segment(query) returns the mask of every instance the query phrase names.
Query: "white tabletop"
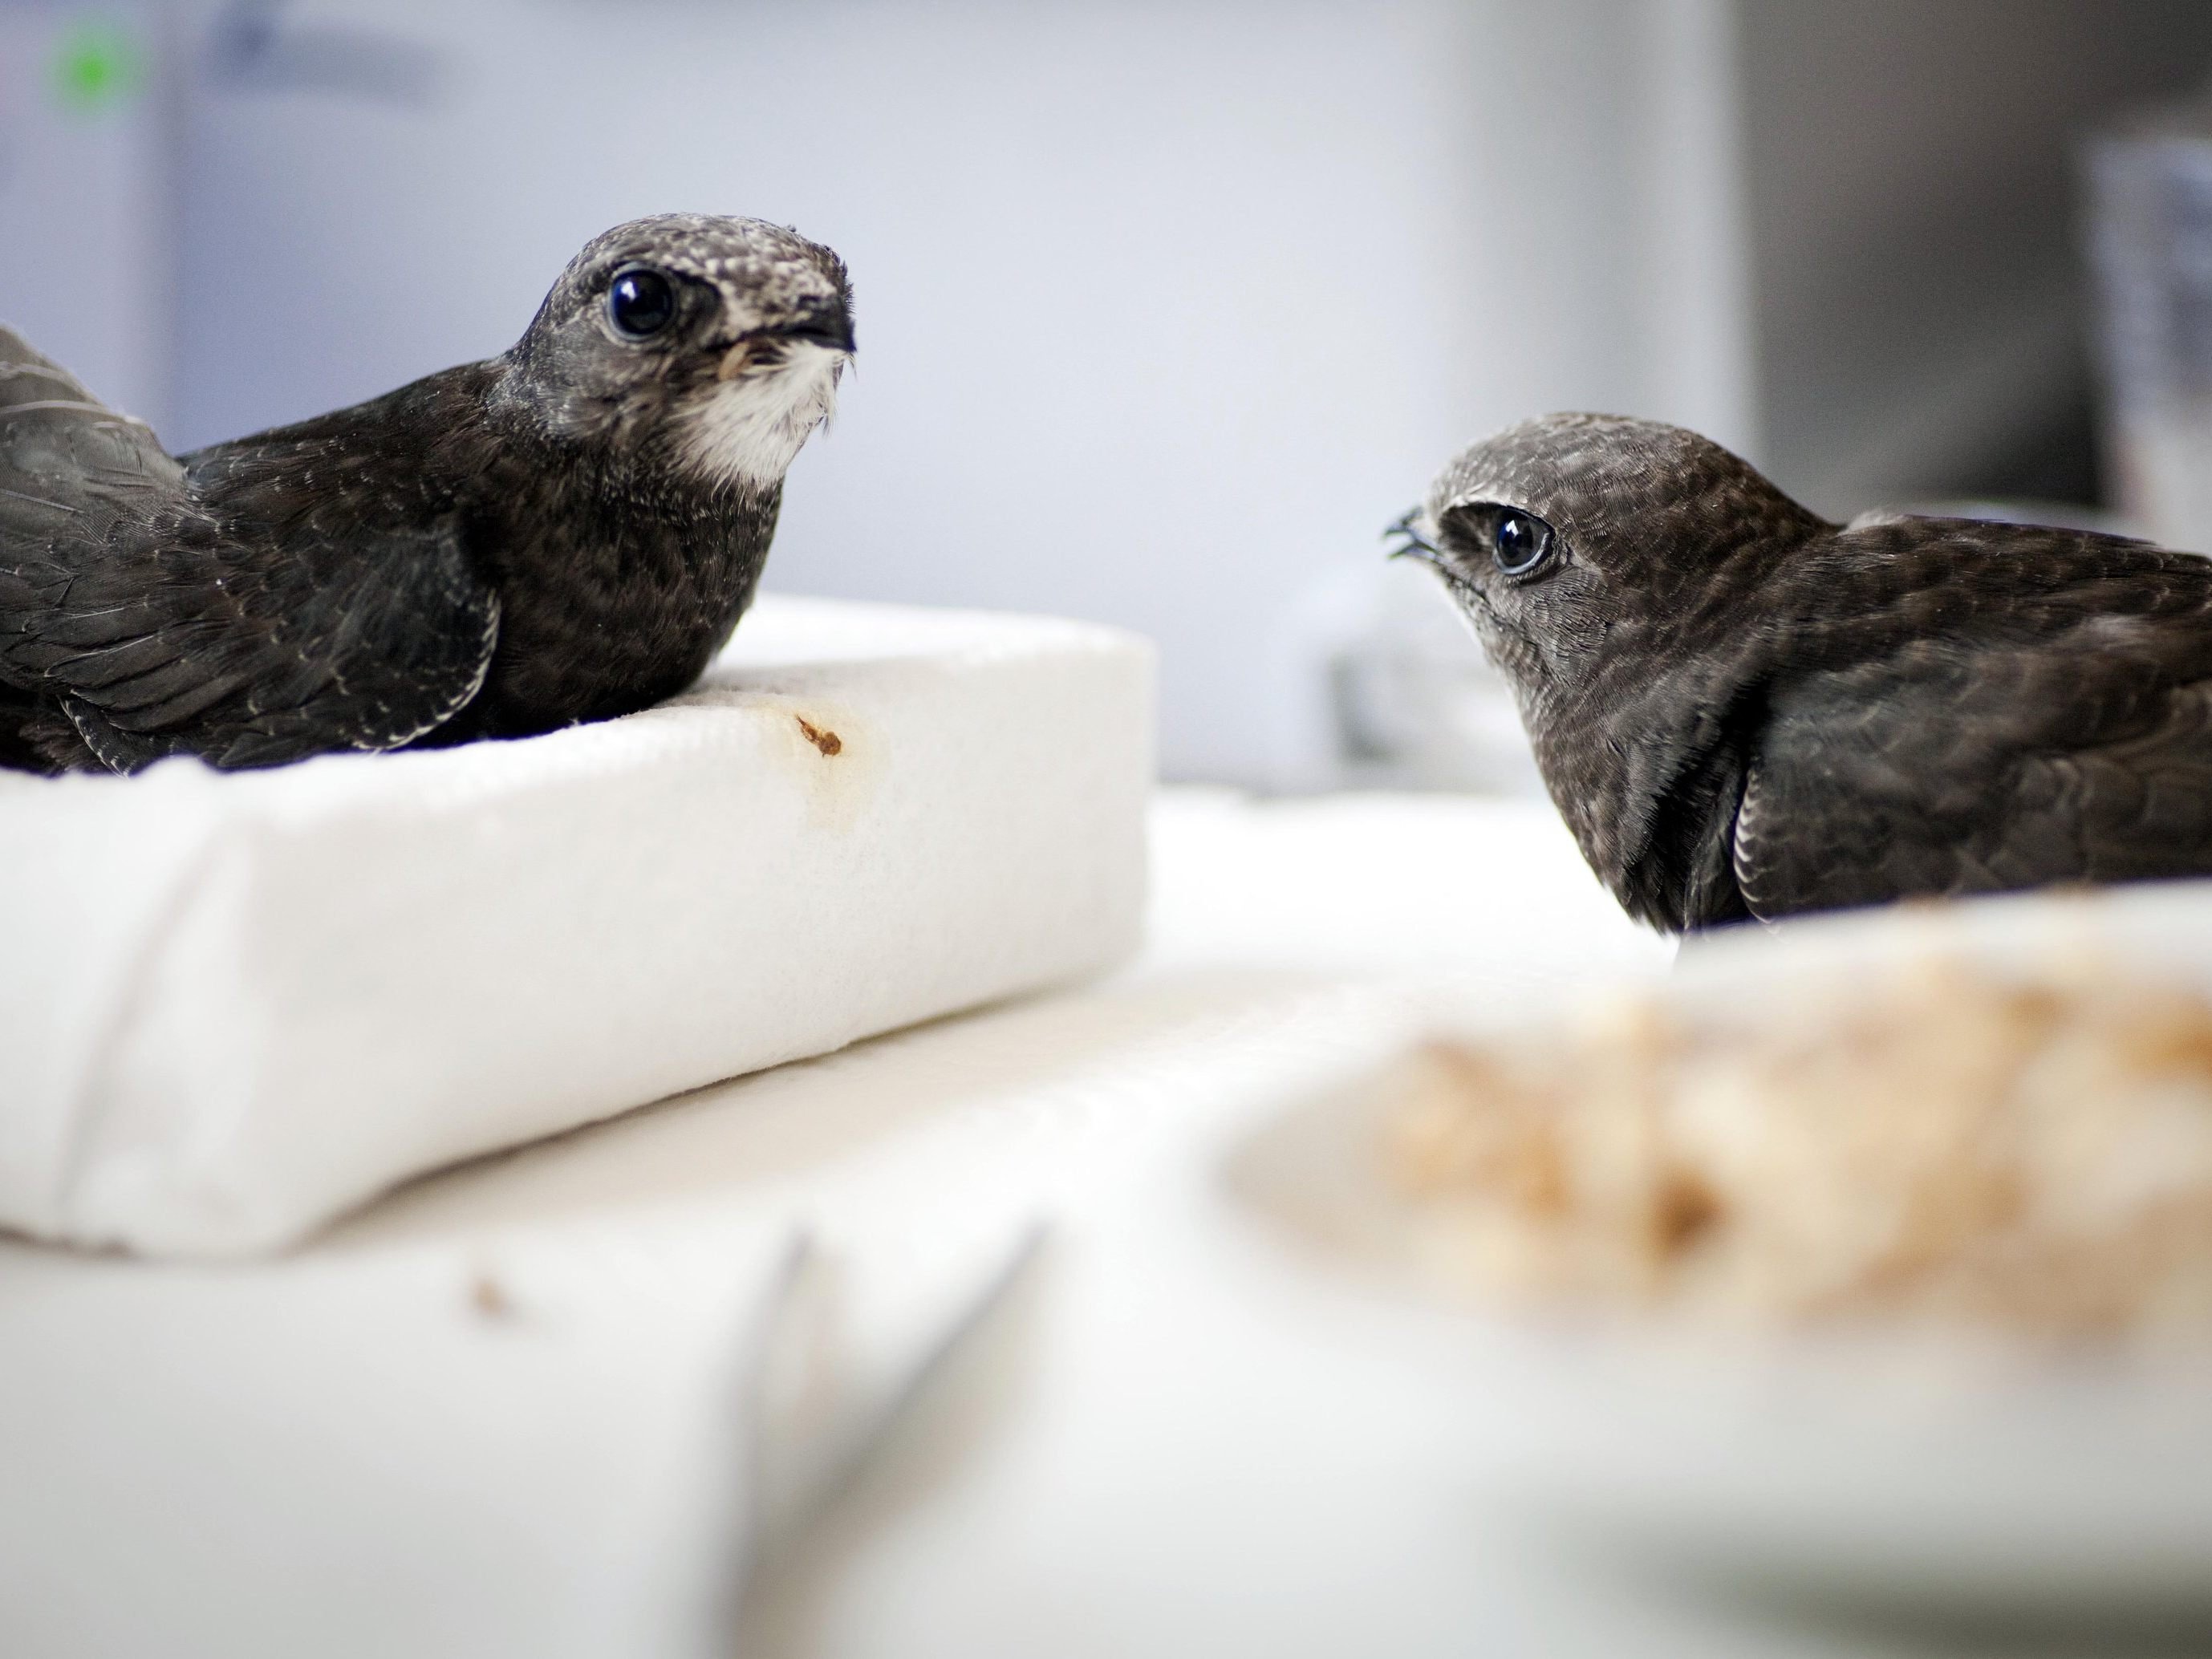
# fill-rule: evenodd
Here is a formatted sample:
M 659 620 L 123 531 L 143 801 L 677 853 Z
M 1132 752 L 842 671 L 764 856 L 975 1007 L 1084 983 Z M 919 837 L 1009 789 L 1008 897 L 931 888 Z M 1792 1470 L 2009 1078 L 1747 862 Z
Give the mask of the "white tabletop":
M 1155 813 L 1156 898 L 1151 948 L 1127 974 L 1076 997 L 983 1017 L 1032 1054 L 1060 1050 L 1053 1073 L 995 1107 L 1059 1193 L 1056 1246 L 840 1501 L 763 1571 L 746 1614 L 748 1652 L 798 1659 L 1002 1656 L 1244 1655 L 1842 1656 L 2110 1652 L 2100 1640 L 2037 1632 L 1912 1630 L 1751 1605 L 1572 1553 L 1491 1511 L 1454 1438 L 1454 1423 L 1482 1405 L 1460 1390 L 1448 1317 L 1437 1320 L 1438 1373 L 1427 1383 L 1405 1375 L 1402 1328 L 1387 1361 L 1362 1347 L 1366 1316 L 1346 1287 L 1327 1291 L 1226 1207 L 1213 1179 L 1216 1150 L 1256 1115 L 1370 1048 L 1405 1018 L 1401 1000 L 1438 983 L 1467 996 L 1506 981 L 1566 983 L 1664 964 L 1672 947 L 1629 925 L 1593 883 L 1549 811 L 1529 805 L 1429 798 L 1268 804 L 1171 793 Z M 948 1055 L 982 1033 L 945 1029 L 899 1040 Z
M 1664 965 L 1672 947 L 1629 925 L 1588 875 L 1556 820 L 1540 805 L 1439 798 L 1343 798 L 1271 804 L 1206 792 L 1169 792 L 1156 807 L 1151 939 L 1141 959 L 1105 981 L 952 1018 L 693 1095 L 535 1149 L 420 1182 L 341 1225 L 310 1256 L 431 1244 L 464 1257 L 520 1230 L 607 1239 L 684 1214 L 927 1237 L 972 1217 L 1040 1217 L 1045 1248 L 846 1486 L 779 1536 L 741 1607 L 744 1651 L 788 1659 L 1186 1654 L 1877 1655 L 1993 1651 L 1938 1638 L 1763 1610 L 1573 1556 L 1491 1507 L 1453 1432 L 1484 1404 L 1460 1387 L 1440 1319 L 1436 1376 L 1424 1378 L 1362 1340 L 1372 1321 L 1406 1319 L 1319 1278 L 1233 1208 L 1216 1179 L 1221 1152 L 1246 1125 L 1416 1024 L 1424 996 L 1532 993 Z M 42 1294 L 61 1296 L 74 1269 L 55 1265 Z
M 516 1157 L 421 1184 L 355 1220 L 333 1242 L 389 1242 L 697 1202 L 830 1219 L 972 1190 L 1024 1194 L 1051 1230 L 1041 1259 L 847 1492 L 765 1564 L 745 1611 L 749 1652 L 794 1655 L 1445 1651 L 1535 1617 L 1520 1591 L 1468 1572 L 1480 1549 L 1452 1493 L 1422 1475 L 1434 1455 L 1384 1414 L 1363 1424 L 1319 1421 L 1342 1382 L 1311 1386 L 1294 1281 L 1267 1308 L 1269 1254 L 1214 1195 L 1217 1152 L 1237 1125 L 1369 1049 L 1406 1019 L 1400 994 L 1436 985 L 1544 984 L 1664 962 L 1671 947 L 1628 924 L 1591 879 L 1547 808 L 1443 798 L 1349 798 L 1273 803 L 1194 790 L 1166 793 L 1156 809 L 1149 941 L 1140 959 L 1105 981 L 931 1024 L 827 1058 L 725 1085 Z

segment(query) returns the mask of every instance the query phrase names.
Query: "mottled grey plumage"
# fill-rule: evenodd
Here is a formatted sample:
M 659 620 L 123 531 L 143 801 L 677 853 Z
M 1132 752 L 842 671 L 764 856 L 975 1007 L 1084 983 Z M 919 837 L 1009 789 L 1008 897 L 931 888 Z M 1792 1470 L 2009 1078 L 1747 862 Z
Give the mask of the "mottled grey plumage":
M 522 735 L 637 709 L 679 690 L 698 676 L 750 603 L 774 531 L 785 468 L 829 407 L 852 344 L 848 280 L 836 255 L 787 230 L 752 220 L 666 215 L 617 227 L 589 243 L 562 276 L 519 343 L 501 356 L 439 373 L 362 405 L 172 459 L 145 426 L 103 408 L 68 374 L 0 329 L 0 765 L 134 770 L 168 754 L 195 754 L 222 768 L 275 764 L 322 751 Z M 629 296 L 671 301 L 625 311 L 611 295 L 627 278 Z M 624 331 L 623 319 L 659 318 L 649 336 Z
M 1874 514 L 1838 527 L 1802 509 L 1718 445 L 1674 427 L 1601 416 L 1558 414 L 1515 426 L 1458 456 L 1433 484 L 1411 547 L 1433 563 L 1514 690 L 1548 789 L 1592 866 L 1632 915 L 1667 931 L 1930 895 L 2212 873 L 2212 561 L 2136 541 L 2063 529 Z M 1537 540 L 1547 550 L 1524 574 L 1504 573 Z

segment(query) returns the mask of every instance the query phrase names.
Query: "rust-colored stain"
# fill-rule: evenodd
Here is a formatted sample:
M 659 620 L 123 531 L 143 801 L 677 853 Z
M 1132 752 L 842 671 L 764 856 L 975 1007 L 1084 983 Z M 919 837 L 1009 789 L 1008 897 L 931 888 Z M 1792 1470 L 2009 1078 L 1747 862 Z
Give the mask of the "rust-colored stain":
M 843 747 L 842 738 L 833 731 L 817 727 L 802 716 L 796 716 L 798 724 L 805 738 L 825 757 L 837 756 Z

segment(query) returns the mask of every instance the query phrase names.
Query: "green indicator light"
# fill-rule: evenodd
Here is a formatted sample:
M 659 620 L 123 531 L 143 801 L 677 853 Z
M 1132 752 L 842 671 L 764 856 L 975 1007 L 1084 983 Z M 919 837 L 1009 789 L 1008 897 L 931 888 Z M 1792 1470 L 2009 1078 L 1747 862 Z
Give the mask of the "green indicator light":
M 65 31 L 52 67 L 55 91 L 64 103 L 83 112 L 99 112 L 126 99 L 136 91 L 143 78 L 143 58 L 136 41 L 124 31 L 110 24 L 88 21 Z

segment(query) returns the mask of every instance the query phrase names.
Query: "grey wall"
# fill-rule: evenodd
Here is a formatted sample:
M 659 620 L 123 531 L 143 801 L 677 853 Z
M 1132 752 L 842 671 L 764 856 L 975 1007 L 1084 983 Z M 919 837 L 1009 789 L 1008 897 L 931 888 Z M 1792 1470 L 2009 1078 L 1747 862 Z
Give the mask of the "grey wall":
M 1843 516 L 1885 500 L 1989 490 L 2087 497 L 2092 477 L 2091 380 L 2074 167 L 2080 135 L 2121 111 L 2200 85 L 2212 70 L 2212 5 L 2190 0 L 1740 0 L 1739 52 L 1764 461 L 1820 509 Z
M 337 405 L 510 343 L 562 264 L 590 234 L 631 214 L 681 206 L 765 214 L 835 244 L 855 272 L 862 353 L 836 426 L 799 459 L 769 581 L 788 591 L 1067 612 L 1138 628 L 1162 646 L 1164 763 L 1170 775 L 1297 785 L 1330 777 L 1323 668 L 1348 629 L 1395 627 L 1376 572 L 1376 534 L 1460 443 L 1526 413 L 1581 405 L 1676 418 L 1742 447 L 1825 509 L 1995 484 L 2083 485 L 2087 404 L 2068 161 L 2074 133 L 2108 109 L 2195 78 L 2212 56 L 2212 6 L 2163 0 L 1112 0 L 1045 8 L 1005 0 L 343 1 L 116 7 L 0 3 L 0 306 L 182 447 Z M 144 30 L 160 73 L 96 119 L 33 103 L 53 33 L 94 9 Z
M 510 341 L 573 249 L 612 221 L 672 205 L 747 211 L 788 222 L 839 248 L 855 274 L 861 355 L 836 428 L 800 459 L 769 578 L 771 586 L 863 597 L 1070 612 L 1138 628 L 1162 643 L 1164 758 L 1170 773 L 1269 781 L 1297 771 L 1310 735 L 1298 611 L 1334 571 L 1373 563 L 1379 532 L 1457 444 L 1505 420 L 1553 405 L 1649 406 L 1639 177 L 1644 8 L 1608 3 L 1140 3 L 616 4 L 493 0 L 483 4 L 299 5 L 242 68 L 194 35 L 185 143 L 176 439 L 191 444 L 325 408 Z M 432 74 L 345 86 L 314 71 L 362 55 L 426 53 Z
M 153 4 L 82 7 L 0 2 L 0 321 L 19 329 L 119 405 L 148 419 L 166 420 L 173 358 L 173 138 L 161 21 Z

